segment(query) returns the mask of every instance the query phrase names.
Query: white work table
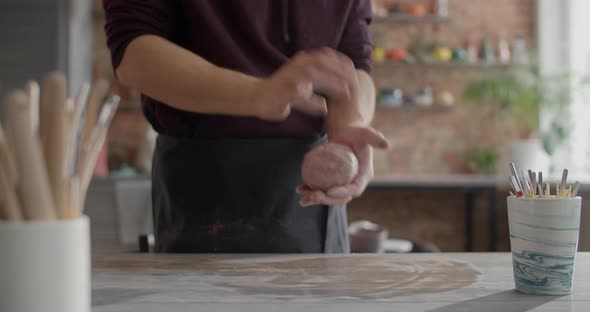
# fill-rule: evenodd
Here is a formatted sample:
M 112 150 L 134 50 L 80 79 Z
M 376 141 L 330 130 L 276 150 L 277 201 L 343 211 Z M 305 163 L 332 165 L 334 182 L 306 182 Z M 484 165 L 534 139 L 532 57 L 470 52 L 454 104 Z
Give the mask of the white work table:
M 397 311 L 481 311 L 588 311 L 590 304 L 590 253 L 579 253 L 575 269 L 574 294 L 567 296 L 534 296 L 521 294 L 514 290 L 510 253 L 468 253 L 440 254 L 307 255 L 185 255 L 125 254 L 96 256 L 94 260 L 93 281 L 93 312 L 120 312 L 135 311 L 148 312 L 205 311 L 209 312 L 226 311 L 256 312 L 277 311 L 285 312 L 304 311 L 372 312 Z

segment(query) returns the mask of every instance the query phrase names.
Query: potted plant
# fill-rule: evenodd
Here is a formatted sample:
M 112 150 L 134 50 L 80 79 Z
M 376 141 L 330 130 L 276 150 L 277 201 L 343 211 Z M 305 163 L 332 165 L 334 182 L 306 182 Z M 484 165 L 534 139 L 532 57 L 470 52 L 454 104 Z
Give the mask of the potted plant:
M 481 147 L 476 147 L 469 151 L 467 155 L 467 164 L 468 168 L 472 173 L 493 174 L 497 172 L 497 169 L 499 154 L 495 147 L 491 146 L 479 146 Z
M 486 106 L 496 115 L 499 123 L 510 119 L 518 125 L 520 131 L 518 136 L 507 144 L 507 149 L 502 161 L 513 161 L 522 169 L 528 168 L 550 172 L 550 158 L 555 152 L 558 146 L 564 142 L 568 137 L 570 130 L 567 108 L 576 89 L 587 83 L 587 79 L 577 80 L 568 74 L 550 76 L 542 75 L 536 66 L 529 66 L 519 65 L 509 70 L 470 82 L 464 90 L 463 97 L 467 103 L 475 103 Z M 548 118 L 549 122 L 541 127 L 541 112 Z M 500 165 L 499 169 L 507 167 L 505 163 Z

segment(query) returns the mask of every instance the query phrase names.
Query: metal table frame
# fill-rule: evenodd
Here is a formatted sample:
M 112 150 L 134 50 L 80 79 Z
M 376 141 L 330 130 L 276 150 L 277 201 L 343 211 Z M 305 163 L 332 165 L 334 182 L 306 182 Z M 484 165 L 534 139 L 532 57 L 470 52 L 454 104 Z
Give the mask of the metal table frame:
M 488 224 L 488 251 L 496 251 L 497 241 L 497 223 L 498 219 L 497 212 L 497 190 L 502 186 L 501 177 L 493 176 L 471 175 L 430 175 L 414 176 L 389 176 L 377 177 L 369 184 L 368 189 L 413 190 L 434 191 L 462 191 L 464 195 L 465 223 L 465 250 L 469 252 L 473 250 L 473 231 L 475 223 L 475 215 L 474 215 L 476 195 L 482 193 L 488 196 L 487 202 Z

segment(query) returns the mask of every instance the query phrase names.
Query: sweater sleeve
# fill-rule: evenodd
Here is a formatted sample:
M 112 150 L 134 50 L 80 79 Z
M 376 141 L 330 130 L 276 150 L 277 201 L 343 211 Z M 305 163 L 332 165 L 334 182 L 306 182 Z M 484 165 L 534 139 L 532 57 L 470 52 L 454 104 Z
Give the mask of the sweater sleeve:
M 354 63 L 356 68 L 364 70 L 370 73 L 372 69 L 372 57 L 373 44 L 371 34 L 369 27 L 372 19 L 372 15 L 371 0 L 353 0 L 352 5 L 344 31 L 339 43 L 338 49 L 351 58 Z
M 156 35 L 171 40 L 175 24 L 174 14 L 176 1 L 172 0 L 103 0 L 103 5 L 106 16 L 105 30 L 107 38 L 107 44 L 110 50 L 113 67 L 116 69 L 120 64 L 123 58 L 127 46 L 136 38 L 143 35 Z

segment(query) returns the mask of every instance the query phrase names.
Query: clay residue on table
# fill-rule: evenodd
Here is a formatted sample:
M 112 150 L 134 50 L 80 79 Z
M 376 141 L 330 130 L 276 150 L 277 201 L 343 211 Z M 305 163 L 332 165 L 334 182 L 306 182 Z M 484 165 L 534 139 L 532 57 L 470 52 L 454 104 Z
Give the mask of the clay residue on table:
M 231 289 L 243 294 L 254 295 L 269 295 L 277 297 L 309 296 L 318 297 L 346 297 L 364 299 L 386 299 L 391 297 L 444 292 L 469 286 L 478 280 L 481 273 L 468 263 L 441 258 L 436 260 L 415 258 L 411 259 L 405 258 L 401 259 L 394 256 L 353 256 L 300 258 L 292 259 L 254 258 L 229 260 L 225 259 L 196 259 L 189 257 L 168 257 L 149 256 L 140 262 L 125 258 L 112 261 L 99 261 L 100 268 L 114 268 L 147 271 L 159 270 L 187 270 L 199 275 L 207 276 L 213 286 Z

